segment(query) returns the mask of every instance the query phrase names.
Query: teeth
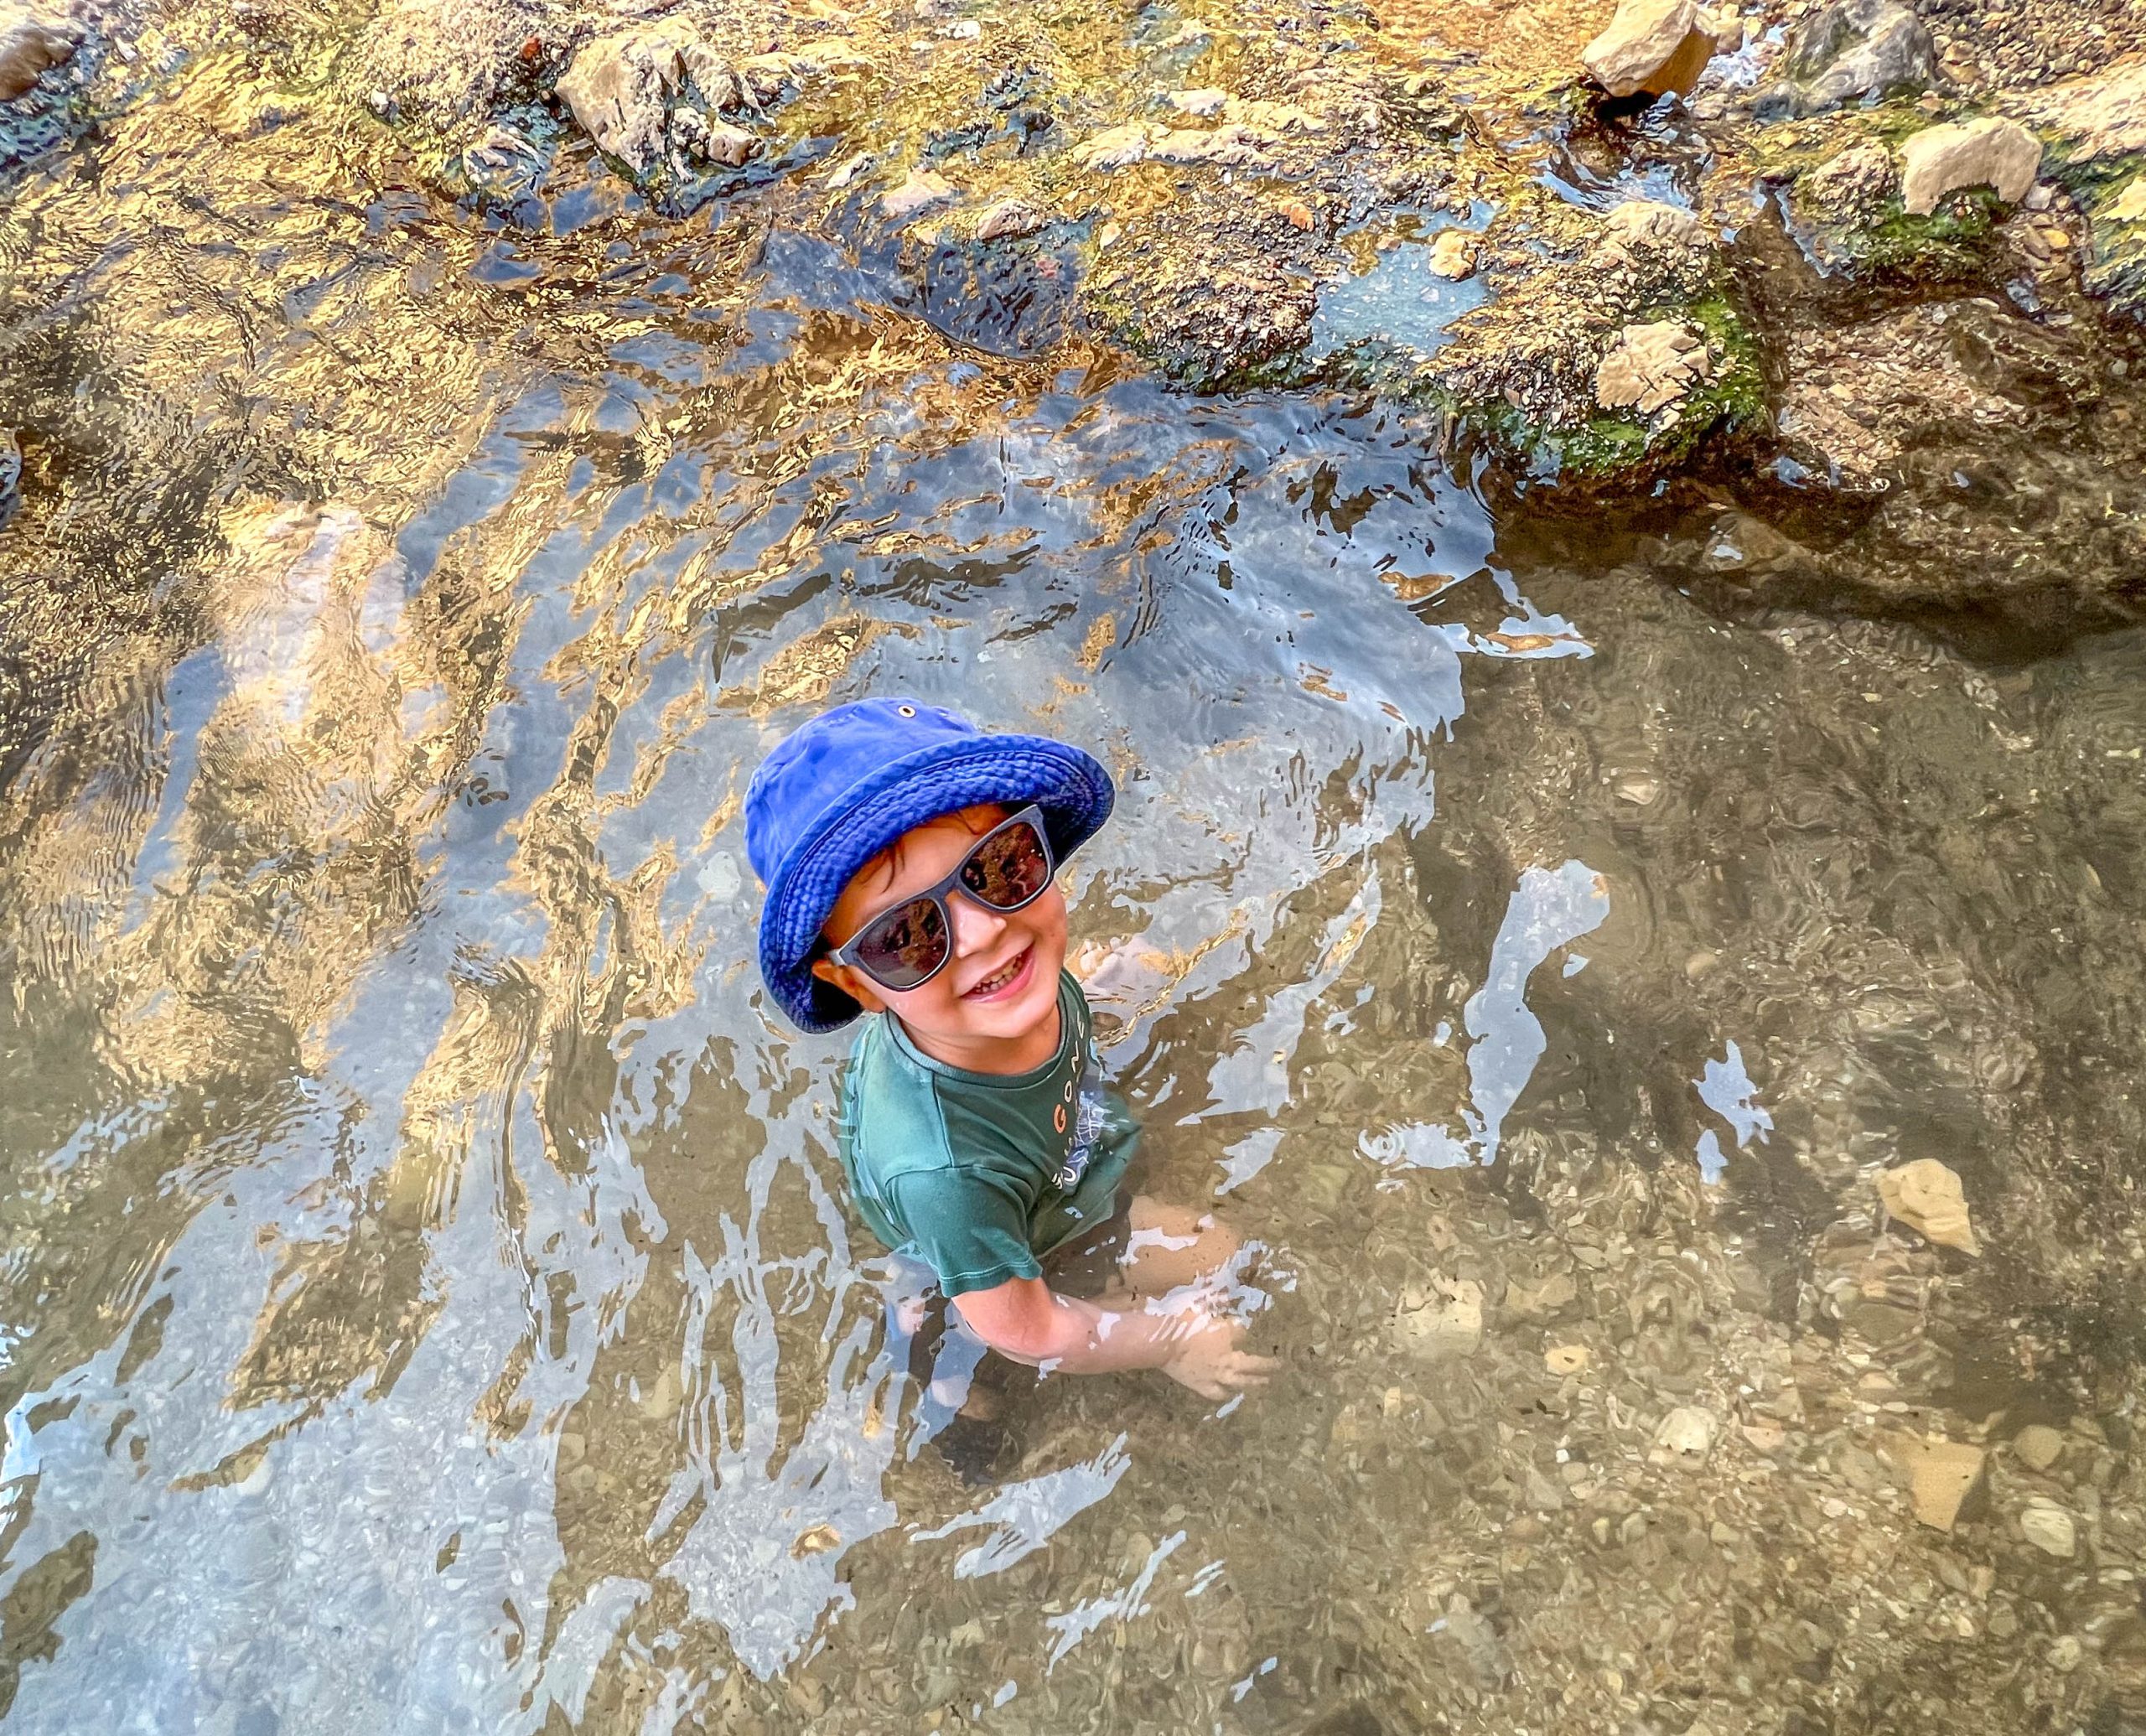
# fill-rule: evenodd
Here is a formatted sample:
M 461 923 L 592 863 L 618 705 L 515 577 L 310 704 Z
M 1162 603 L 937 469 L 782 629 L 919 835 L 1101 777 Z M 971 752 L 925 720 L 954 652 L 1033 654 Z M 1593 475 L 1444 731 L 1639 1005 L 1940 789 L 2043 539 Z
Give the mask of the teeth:
M 1009 982 L 1018 973 L 1026 953 L 1016 956 L 998 972 L 978 982 L 969 992 L 975 994 L 991 992 Z

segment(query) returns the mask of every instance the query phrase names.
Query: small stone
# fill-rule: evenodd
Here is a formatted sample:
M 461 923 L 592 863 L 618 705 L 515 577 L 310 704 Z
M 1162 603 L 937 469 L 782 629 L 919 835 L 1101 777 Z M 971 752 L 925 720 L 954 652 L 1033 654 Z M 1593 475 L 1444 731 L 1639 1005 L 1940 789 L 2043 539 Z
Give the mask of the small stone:
M 1966 1499 L 1981 1480 L 1987 1455 L 1983 1449 L 1964 1443 L 1893 1433 L 1884 1438 L 1885 1451 L 1908 1476 L 1911 1503 L 1918 1522 L 1949 1533 Z
M 2013 1452 L 2021 1463 L 2037 1472 L 2045 1472 L 2057 1461 L 2064 1449 L 2064 1437 L 2055 1429 L 2043 1424 L 2033 1424 L 2021 1429 L 2012 1441 Z
M 2042 1496 L 2030 1498 L 2019 1515 L 2019 1526 L 2027 1541 L 2045 1553 L 2058 1558 L 2071 1558 L 2076 1550 L 2076 1525 L 2071 1513 L 2055 1502 Z
M 1221 113 L 1228 101 L 1228 94 L 1218 88 L 1181 89 L 1166 93 L 1164 101 L 1181 113 L 1198 117 L 1207 117 Z
M 1284 202 L 1281 208 L 1282 214 L 1291 225 L 1300 231 L 1309 231 L 1316 226 L 1316 217 L 1311 208 L 1300 200 Z
M 1549 1347 L 1545 1352 L 1545 1363 L 1549 1373 L 1562 1377 L 1579 1374 L 1588 1367 L 1590 1358 L 1589 1350 L 1583 1345 L 1559 1345 Z
M 957 189 L 943 178 L 927 170 L 913 170 L 903 184 L 884 196 L 880 202 L 881 214 L 892 222 L 904 222 L 932 206 L 957 198 Z
M 1595 400 L 1604 409 L 1634 408 L 1646 415 L 1677 402 L 1708 376 L 1712 367 L 1703 337 L 1679 322 L 1664 321 L 1625 326 L 1597 368 Z
M 680 1407 L 679 1384 L 675 1372 L 666 1368 L 658 1377 L 651 1388 L 640 1400 L 639 1407 L 642 1415 L 649 1421 L 659 1423 L 667 1422 L 676 1416 Z
M 1428 264 L 1432 274 L 1450 281 L 1464 280 L 1474 273 L 1480 237 L 1466 231 L 1450 229 L 1438 232 L 1430 244 Z
M 1688 92 L 1715 50 L 1715 41 L 1701 28 L 1698 0 L 1622 0 L 1609 25 L 1585 47 L 1581 58 L 1587 70 L 1614 97 Z
M 1649 1459 L 1655 1464 L 1673 1464 L 1693 1469 L 1703 1464 L 1710 1452 L 1718 1428 L 1717 1419 L 1706 1409 L 1687 1406 L 1672 1410 L 1657 1428 Z
M 1395 1319 L 1396 1329 L 1404 1345 L 1417 1355 L 1430 1361 L 1470 1355 L 1480 1347 L 1483 1334 L 1483 1292 L 1480 1285 L 1470 1279 L 1438 1277 L 1424 1287 L 1413 1287 L 1403 1294 Z
M 1568 1272 L 1552 1272 L 1536 1281 L 1517 1277 L 1509 1280 L 1503 1303 L 1508 1313 L 1522 1319 L 1547 1319 L 1572 1304 L 1578 1298 L 1577 1283 Z
M 2060 1636 L 2051 1643 L 2049 1652 L 2049 1660 L 2051 1668 L 2060 1674 L 2069 1674 L 2076 1669 L 2083 1659 L 2083 1644 L 2076 1635 L 2066 1635 Z
M 678 116 L 677 131 L 698 157 L 709 163 L 731 167 L 742 167 L 759 152 L 759 141 L 749 131 L 721 120 L 691 116 L 691 126 L 687 126 L 689 111 Z
M 830 189 L 839 189 L 846 187 L 860 174 L 870 167 L 874 160 L 873 153 L 868 151 L 860 151 L 845 158 L 829 173 L 825 184 Z
M 1075 148 L 1074 158 L 1086 167 L 1104 170 L 1127 168 L 1146 159 L 1150 153 L 1149 128 L 1136 122 L 1110 128 L 1095 135 Z
M 1974 1257 L 1980 1253 L 1978 1241 L 1970 1220 L 1957 1174 L 1936 1159 L 1924 1158 L 1879 1174 L 1876 1184 L 1885 1212 L 1938 1245 L 1953 1247 Z
M 2041 145 L 2035 135 L 2015 121 L 1985 118 L 1959 125 L 1941 123 L 1910 135 L 1903 146 L 1902 202 L 1910 214 L 1931 215 L 1940 200 L 1955 190 L 1982 185 L 1992 186 L 2004 202 L 2018 202 L 2035 183 L 2041 162 Z
M 1031 206 L 1017 198 L 1005 198 L 991 205 L 980 218 L 976 232 L 977 241 L 986 241 L 1005 237 L 1017 237 L 1033 234 L 1044 226 L 1044 218 Z

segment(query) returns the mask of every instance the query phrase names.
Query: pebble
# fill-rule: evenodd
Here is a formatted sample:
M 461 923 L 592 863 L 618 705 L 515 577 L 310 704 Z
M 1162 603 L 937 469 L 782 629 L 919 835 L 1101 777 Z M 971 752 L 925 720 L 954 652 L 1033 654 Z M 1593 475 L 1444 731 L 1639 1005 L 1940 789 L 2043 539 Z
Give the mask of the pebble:
M 1703 1464 L 1710 1452 L 1718 1428 L 1717 1419 L 1707 1410 L 1687 1405 L 1670 1411 L 1656 1431 L 1651 1459 L 1656 1464 L 1677 1464 L 1692 1469 Z
M 1575 1375 L 1585 1370 L 1589 1362 L 1589 1353 L 1584 1345 L 1559 1345 L 1548 1348 L 1545 1352 L 1546 1366 L 1552 1374 L 1561 1376 Z
M 1958 1174 L 1938 1160 L 1924 1158 L 1879 1174 L 1875 1182 L 1885 1211 L 1933 1242 L 1978 1256 L 1979 1244 L 1968 1215 Z
M 1987 1455 L 1983 1448 L 1962 1443 L 1895 1433 L 1885 1438 L 1886 1451 L 1908 1475 L 1911 1500 L 1917 1521 L 1941 1531 L 1951 1532 L 1963 1503 L 1982 1479 Z
M 2076 1545 L 2076 1525 L 2071 1513 L 2056 1503 L 2044 1497 L 2030 1498 L 2019 1517 L 2021 1531 L 2028 1542 L 2044 1552 L 2057 1558 L 2069 1558 L 2075 1554 Z
M 2056 1429 L 2042 1424 L 2033 1424 L 2021 1429 L 2011 1442 L 2014 1454 L 2024 1464 L 2038 1472 L 2048 1470 L 2063 1453 L 2064 1438 Z

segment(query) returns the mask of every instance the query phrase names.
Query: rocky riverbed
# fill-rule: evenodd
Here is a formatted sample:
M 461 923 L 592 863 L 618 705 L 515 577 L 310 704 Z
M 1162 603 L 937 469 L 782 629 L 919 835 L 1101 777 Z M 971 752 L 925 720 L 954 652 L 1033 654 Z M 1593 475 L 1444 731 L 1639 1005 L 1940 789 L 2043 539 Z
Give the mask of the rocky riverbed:
M 1519 486 L 1558 483 L 1635 497 L 1672 476 L 1779 483 L 1855 514 L 1944 520 L 1957 507 L 1920 485 L 1931 452 L 2013 436 L 2021 454 L 2092 446 L 2117 476 L 2138 473 L 2143 441 L 2129 394 L 2146 284 L 2146 16 L 2135 0 L 1968 9 L 1872 0 L 1701 10 L 1692 4 L 1255 5 L 1124 11 L 1080 4 L 1000 17 L 951 4 L 550 5 L 541 0 L 404 0 L 372 13 L 276 0 L 25 15 L 0 53 L 11 173 L 203 60 L 284 70 L 308 128 L 331 136 L 363 184 L 412 176 L 533 236 L 568 234 L 625 191 L 693 234 L 715 222 L 740 240 L 780 225 L 826 235 L 956 340 L 1004 357 L 1042 358 L 1074 338 L 1119 344 L 1186 389 L 1342 382 L 1447 412 L 1457 445 L 1489 453 Z M 1950 592 L 1909 603 L 2122 619 L 2138 601 L 2136 533 L 2120 532 L 2087 574 L 2037 573 L 2033 556 L 1966 561 Z
M 1 1711 L 16 1728 L 1004 1730 L 1877 1732 L 2137 1730 L 2146 1719 L 2146 1465 L 2138 1453 L 2142 783 L 2141 12 L 2134 5 L 1271 7 L 111 3 L 11 18 L 0 41 L 0 977 Z M 1260 1330 L 1288 1371 L 1264 1400 L 1220 1417 L 1159 1386 L 1044 1382 L 978 1490 L 934 1448 L 966 1371 L 919 1347 L 915 1288 L 845 1226 L 823 1138 L 832 1061 L 754 1007 L 739 769 L 826 696 L 897 685 L 1097 743 L 1123 781 L 1122 821 L 1085 858 L 1077 924 L 1112 961 L 1094 989 L 1112 1060 L 1153 1129 L 1159 1186 L 1226 1210 L 1262 1247 Z

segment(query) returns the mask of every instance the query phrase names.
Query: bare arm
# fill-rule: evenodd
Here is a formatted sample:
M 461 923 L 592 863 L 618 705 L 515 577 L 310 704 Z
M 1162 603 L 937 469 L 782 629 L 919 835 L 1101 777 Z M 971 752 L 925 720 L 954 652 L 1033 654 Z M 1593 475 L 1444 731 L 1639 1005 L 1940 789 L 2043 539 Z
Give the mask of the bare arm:
M 1235 1320 L 1197 1308 L 1180 1311 L 1112 1310 L 1055 1293 L 1039 1278 L 1018 1279 L 953 1298 L 964 1322 L 994 1350 L 1013 1360 L 1081 1374 L 1156 1367 L 1204 1396 L 1219 1399 L 1236 1388 L 1263 1383 L 1276 1364 L 1236 1348 L 1242 1327 Z

